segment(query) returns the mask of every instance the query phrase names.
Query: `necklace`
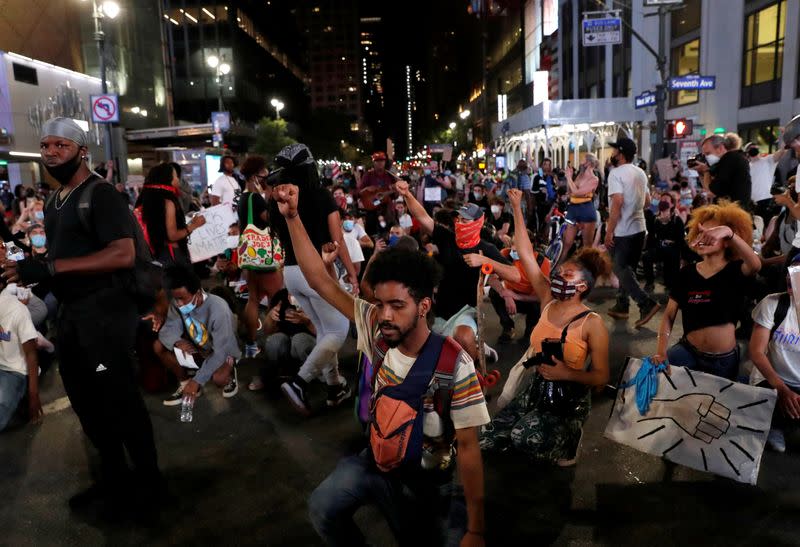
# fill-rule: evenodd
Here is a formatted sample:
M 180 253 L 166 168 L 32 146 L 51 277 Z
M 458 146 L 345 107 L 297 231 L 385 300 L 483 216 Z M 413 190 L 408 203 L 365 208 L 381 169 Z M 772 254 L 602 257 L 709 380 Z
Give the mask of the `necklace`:
M 92 177 L 93 173 L 90 173 L 84 180 L 69 191 L 67 195 L 59 205 L 59 198 L 61 194 L 61 190 L 57 193 L 55 198 L 54 205 L 56 211 L 60 211 L 69 199 L 74 191 L 78 188 L 90 178 Z

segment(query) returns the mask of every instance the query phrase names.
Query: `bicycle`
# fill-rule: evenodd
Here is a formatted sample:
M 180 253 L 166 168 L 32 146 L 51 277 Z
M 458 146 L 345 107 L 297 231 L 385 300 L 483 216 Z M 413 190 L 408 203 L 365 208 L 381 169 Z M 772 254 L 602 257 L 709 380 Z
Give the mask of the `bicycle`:
M 565 214 L 558 210 L 558 208 L 555 208 L 551 211 L 549 223 L 549 244 L 545 251 L 545 255 L 550 261 L 553 268 L 557 265 L 564 251 L 563 246 L 563 235 L 567 225 L 575 225 L 576 223 L 566 218 Z

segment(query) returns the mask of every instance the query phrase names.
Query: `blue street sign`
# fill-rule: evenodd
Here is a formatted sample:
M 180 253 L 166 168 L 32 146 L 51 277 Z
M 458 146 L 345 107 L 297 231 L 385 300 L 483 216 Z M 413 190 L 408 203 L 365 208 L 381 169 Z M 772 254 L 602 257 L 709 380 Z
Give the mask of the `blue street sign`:
M 679 90 L 710 90 L 715 88 L 716 76 L 686 75 L 685 76 L 671 77 L 668 82 L 668 89 L 672 91 Z
M 585 18 L 582 20 L 583 42 L 584 47 L 591 46 L 614 45 L 622 44 L 622 23 L 620 17 L 604 17 L 602 18 Z
M 652 106 L 656 104 L 656 93 L 648 90 L 644 92 L 640 95 L 635 97 L 635 108 L 637 109 Z
M 230 112 L 224 111 L 212 111 L 211 118 L 212 126 L 215 132 L 225 132 L 230 130 Z

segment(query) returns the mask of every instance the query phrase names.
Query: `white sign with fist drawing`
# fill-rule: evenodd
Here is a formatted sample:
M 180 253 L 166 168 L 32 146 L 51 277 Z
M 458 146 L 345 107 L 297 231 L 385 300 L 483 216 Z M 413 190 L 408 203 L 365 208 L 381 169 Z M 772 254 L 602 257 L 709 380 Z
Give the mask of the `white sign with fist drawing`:
M 713 473 L 751 484 L 756 484 L 760 463 L 777 398 L 773 390 L 751 386 L 678 366 L 671 366 L 671 375 L 659 373 L 658 390 L 646 413 L 642 415 L 637 407 L 635 386 L 619 388 L 605 432 L 606 437 L 620 443 L 692 468 Z M 635 377 L 642 364 L 640 359 L 629 358 L 620 383 L 624 385 Z

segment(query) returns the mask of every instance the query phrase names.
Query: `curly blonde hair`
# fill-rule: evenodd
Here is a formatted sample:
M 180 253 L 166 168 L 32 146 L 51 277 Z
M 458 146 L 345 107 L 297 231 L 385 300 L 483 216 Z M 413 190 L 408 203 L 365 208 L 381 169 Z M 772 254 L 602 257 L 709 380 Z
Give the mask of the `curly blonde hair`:
M 714 222 L 720 225 L 728 226 L 736 235 L 749 244 L 753 237 L 753 221 L 751 215 L 737 204 L 727 201 L 722 201 L 717 204 L 706 205 L 694 210 L 687 225 L 688 233 L 686 240 L 690 243 L 697 239 L 699 231 L 699 225 Z M 726 249 L 726 257 L 730 259 L 732 255 L 731 249 Z

